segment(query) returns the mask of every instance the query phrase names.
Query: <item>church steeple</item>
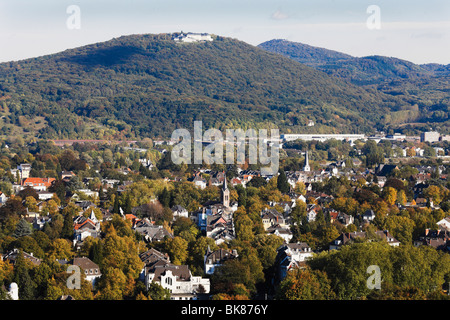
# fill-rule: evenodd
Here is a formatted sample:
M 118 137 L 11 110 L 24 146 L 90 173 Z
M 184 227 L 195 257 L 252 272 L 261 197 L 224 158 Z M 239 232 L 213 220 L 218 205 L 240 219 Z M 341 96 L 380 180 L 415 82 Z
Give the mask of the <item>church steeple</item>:
M 222 202 L 224 207 L 228 208 L 230 203 L 230 192 L 227 186 L 227 181 L 225 172 L 223 172 L 224 182 L 223 180 L 222 193 Z
M 304 170 L 305 172 L 309 172 L 310 170 L 308 155 L 308 151 L 306 151 L 305 157 L 305 161 Z
M 223 183 L 222 190 L 228 190 L 227 183 L 227 181 L 226 176 L 224 171 L 223 174 L 224 179 Z

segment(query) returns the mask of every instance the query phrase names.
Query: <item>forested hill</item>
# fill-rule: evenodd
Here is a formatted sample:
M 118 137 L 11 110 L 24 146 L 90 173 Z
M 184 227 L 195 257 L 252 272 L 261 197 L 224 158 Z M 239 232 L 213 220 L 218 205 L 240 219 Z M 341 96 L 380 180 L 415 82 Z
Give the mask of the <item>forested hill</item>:
M 373 89 L 396 97 L 416 106 L 408 111 L 403 110 L 386 115 L 386 122 L 395 128 L 405 128 L 404 124 L 408 122 L 414 122 L 414 129 L 429 130 L 430 126 L 442 132 L 449 132 L 450 124 L 450 65 L 432 64 L 415 64 L 409 61 L 392 57 L 378 56 L 354 57 L 340 52 L 285 40 L 274 39 L 258 45 L 262 49 L 288 57 L 295 61 L 305 64 L 336 78 L 344 80 L 366 89 Z
M 371 89 L 367 90 L 333 77 L 305 65 L 234 39 L 217 36 L 212 42 L 192 43 L 177 43 L 171 40 L 171 35 L 155 35 L 147 34 L 120 37 L 104 42 L 69 50 L 56 54 L 20 61 L 0 64 L 0 105 L 3 124 L 0 134 L 9 136 L 21 127 L 24 134 L 34 134 L 41 138 L 91 138 L 160 136 L 168 137 L 174 129 L 180 127 L 192 129 L 194 120 L 203 120 L 204 126 L 222 129 L 227 127 L 254 128 L 278 127 L 284 132 L 307 132 L 312 129 L 305 126 L 308 120 L 315 120 L 314 132 L 370 132 L 376 126 L 383 126 L 389 113 L 411 108 L 410 104 L 398 98 Z
M 269 40 L 258 45 L 258 47 L 268 51 L 284 55 L 292 59 L 309 66 L 317 66 L 332 62 L 354 58 L 350 55 L 336 51 L 318 47 L 312 46 L 306 44 L 280 39 Z
M 400 79 L 414 79 L 442 75 L 450 75 L 450 65 L 429 64 L 419 65 L 408 61 L 393 57 L 377 56 L 356 57 L 336 51 L 308 45 L 301 43 L 278 39 L 274 39 L 260 44 L 259 47 L 265 50 L 283 55 L 301 63 L 314 67 L 329 74 L 352 80 L 353 83 L 362 84 L 378 83 L 385 81 Z

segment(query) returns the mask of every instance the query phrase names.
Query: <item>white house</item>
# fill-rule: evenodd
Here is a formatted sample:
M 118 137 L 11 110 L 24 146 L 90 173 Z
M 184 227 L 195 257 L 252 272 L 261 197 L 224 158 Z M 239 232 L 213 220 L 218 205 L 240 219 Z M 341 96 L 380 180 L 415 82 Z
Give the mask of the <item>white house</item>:
M 293 235 L 288 226 L 284 227 L 278 226 L 280 225 L 274 225 L 276 226 L 269 227 L 266 231 L 266 233 L 275 235 L 281 237 L 284 241 L 285 243 L 289 243 L 293 237 Z
M 173 218 L 182 217 L 188 218 L 188 210 L 183 207 L 179 205 L 176 205 L 171 208 L 173 214 Z
M 163 264 L 156 264 L 148 268 L 145 268 L 145 283 L 147 288 L 149 288 L 151 283 L 153 282 L 157 283 L 170 291 L 172 300 L 193 300 L 197 299 L 197 294 L 202 293 L 210 293 L 210 280 L 199 276 L 193 276 L 187 265 L 176 265 L 169 263 L 165 263 Z
M 56 194 L 51 192 L 45 191 L 37 191 L 39 200 L 45 201 L 51 199 Z
M 375 217 L 376 216 L 374 211 L 372 210 L 366 210 L 366 211 L 362 216 L 364 221 L 373 221 Z
M 30 177 L 31 165 L 31 164 L 24 163 L 17 166 L 17 170 L 19 171 L 20 179 L 25 179 Z
M 437 222 L 437 224 L 440 228 L 445 229 L 449 231 L 450 231 L 450 217 L 445 217 L 445 218 Z
M 4 193 L 0 191 L 0 205 L 3 205 L 8 199 L 8 198 Z
M 286 276 L 289 271 L 294 268 L 301 267 L 305 264 L 305 261 L 312 257 L 313 253 L 311 249 L 307 244 L 302 242 L 285 244 L 284 244 L 277 249 L 276 263 L 275 261 L 277 271 L 276 274 L 276 281 L 278 282 L 283 280 Z
M 291 243 L 283 245 L 281 248 L 285 248 L 284 250 L 291 256 L 294 261 L 301 262 L 305 261 L 311 257 L 312 257 L 313 253 L 311 249 L 307 243 L 302 242 L 299 242 L 295 243 Z

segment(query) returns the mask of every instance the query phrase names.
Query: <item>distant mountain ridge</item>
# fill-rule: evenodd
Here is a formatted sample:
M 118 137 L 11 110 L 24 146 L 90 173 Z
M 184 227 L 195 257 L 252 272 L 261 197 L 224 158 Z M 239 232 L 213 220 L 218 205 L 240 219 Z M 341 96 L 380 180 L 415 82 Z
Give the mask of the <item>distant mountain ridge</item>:
M 274 39 L 260 44 L 258 47 L 268 51 L 284 55 L 294 60 L 312 67 L 336 61 L 354 58 L 350 55 L 346 54 L 337 51 L 316 47 L 301 43 L 293 42 L 282 39 Z
M 395 125 L 413 122 L 417 128 L 417 123 L 422 124 L 423 129 L 433 127 L 444 132 L 449 132 L 450 122 L 450 64 L 446 65 L 432 63 L 419 65 L 408 61 L 392 57 L 378 56 L 356 57 L 336 51 L 315 47 L 306 44 L 276 39 L 261 43 L 258 47 L 273 53 L 279 54 L 301 63 L 312 67 L 334 77 L 344 80 L 368 90 L 374 90 L 395 96 L 417 107 L 406 112 L 402 111 L 388 115 L 385 122 Z
M 450 75 L 450 65 L 430 64 L 418 65 L 408 61 L 392 57 L 378 56 L 356 57 L 336 51 L 280 39 L 275 39 L 260 44 L 258 47 L 271 52 L 281 54 L 294 60 L 322 71 L 328 74 L 351 80 L 356 83 L 377 83 L 380 81 L 393 80 L 393 78 L 405 79 L 406 78 L 415 79 L 426 76 L 445 75 Z

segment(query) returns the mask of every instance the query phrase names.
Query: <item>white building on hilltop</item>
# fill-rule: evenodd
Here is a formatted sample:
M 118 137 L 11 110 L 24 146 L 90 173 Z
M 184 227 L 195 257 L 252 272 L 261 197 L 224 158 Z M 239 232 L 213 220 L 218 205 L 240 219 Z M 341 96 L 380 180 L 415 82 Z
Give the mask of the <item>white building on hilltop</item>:
M 206 33 L 190 33 L 184 34 L 182 33 L 178 36 L 173 38 L 174 41 L 177 42 L 184 42 L 188 43 L 206 41 L 213 41 L 213 39 L 211 35 Z

